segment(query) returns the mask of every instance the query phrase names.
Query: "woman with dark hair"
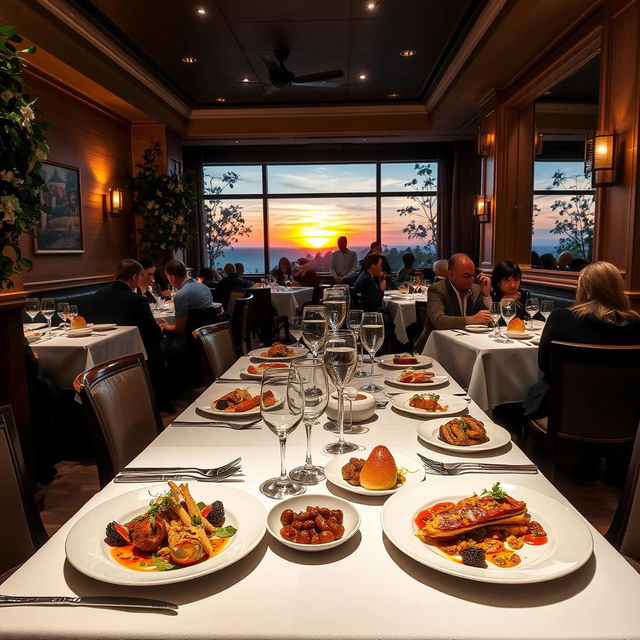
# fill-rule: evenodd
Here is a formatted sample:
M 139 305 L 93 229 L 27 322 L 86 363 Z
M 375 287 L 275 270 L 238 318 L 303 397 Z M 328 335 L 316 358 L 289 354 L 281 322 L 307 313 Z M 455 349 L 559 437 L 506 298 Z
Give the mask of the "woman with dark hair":
M 580 273 L 576 294 L 576 304 L 570 308 L 555 309 L 550 315 L 546 323 L 541 337 L 538 354 L 538 366 L 544 375 L 544 379 L 533 387 L 525 404 L 525 416 L 530 417 L 545 417 L 547 413 L 546 395 L 549 387 L 548 375 L 551 368 L 551 341 L 560 341 L 573 343 L 611 345 L 640 345 L 640 315 L 633 309 L 630 301 L 624 290 L 624 284 L 619 270 L 613 265 L 607 262 L 599 261 L 586 266 Z
M 411 252 L 407 252 L 402 255 L 403 266 L 399 271 L 394 286 L 396 287 L 402 283 L 411 281 L 419 272 L 421 276 L 423 272 L 421 272 L 413 266 L 415 262 L 415 255 Z
M 287 281 L 289 282 L 293 280 L 292 267 L 290 261 L 287 257 L 281 257 L 279 261 L 278 266 L 271 271 L 271 275 L 275 277 L 278 285 L 284 286 Z
M 212 268 L 206 267 L 201 269 L 200 276 L 199 280 L 204 284 L 210 288 L 215 288 L 218 282 L 220 282 L 221 278 L 217 272 Z
M 521 289 L 521 283 L 522 275 L 520 267 L 516 264 L 510 261 L 504 261 L 496 265 L 491 275 L 492 297 L 493 301 L 498 302 L 505 298 L 510 298 L 516 300 L 519 304 L 516 305 L 516 315 L 521 318 L 525 318 L 525 307 L 528 294 L 526 290 Z

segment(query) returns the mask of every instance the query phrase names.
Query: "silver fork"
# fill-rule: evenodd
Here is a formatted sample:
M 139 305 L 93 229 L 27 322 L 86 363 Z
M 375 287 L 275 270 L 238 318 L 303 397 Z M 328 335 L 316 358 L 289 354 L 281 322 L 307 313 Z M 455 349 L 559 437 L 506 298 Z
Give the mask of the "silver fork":
M 172 480 L 193 480 L 199 482 L 218 482 L 228 478 L 235 479 L 235 475 L 241 471 L 241 467 L 234 467 L 216 476 L 207 476 L 195 473 L 178 471 L 169 473 L 164 472 L 160 473 L 132 473 L 122 472 L 114 478 L 114 482 L 119 483 L 133 483 L 160 482 Z M 242 480 L 241 475 L 237 479 Z
M 445 463 L 429 459 L 418 453 L 418 457 L 422 460 L 425 467 L 441 475 L 456 475 L 475 472 L 481 473 L 509 472 L 534 474 L 538 472 L 537 465 L 518 465 L 500 464 L 467 462 Z
M 216 468 L 177 467 L 128 467 L 123 469 L 120 473 L 131 474 L 160 474 L 183 473 L 198 474 L 205 477 L 217 477 L 231 470 L 239 470 L 239 464 L 241 461 L 241 456 L 226 464 Z

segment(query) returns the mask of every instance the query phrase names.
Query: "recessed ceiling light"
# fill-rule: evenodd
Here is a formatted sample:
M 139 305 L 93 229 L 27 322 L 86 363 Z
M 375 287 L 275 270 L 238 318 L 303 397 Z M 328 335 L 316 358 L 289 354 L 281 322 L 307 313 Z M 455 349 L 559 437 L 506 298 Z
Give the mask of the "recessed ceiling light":
M 250 81 L 248 77 L 243 77 L 241 81 L 243 83 L 249 83 Z
M 377 3 L 372 1 L 370 1 L 366 3 L 366 8 L 369 10 L 373 10 L 377 7 Z
M 360 75 L 358 76 L 360 80 L 365 80 L 367 79 L 367 75 L 363 73 L 362 74 L 358 74 Z
M 196 10 L 197 14 L 201 15 L 205 15 L 207 14 L 207 10 L 206 9 L 202 7 L 198 7 Z
M 400 94 L 398 93 L 391 93 L 386 95 L 388 96 L 386 97 L 391 98 L 399 98 L 400 96 Z
M 239 140 L 235 140 L 235 144 L 239 144 Z
M 222 103 L 226 102 L 226 98 L 222 97 L 216 97 L 216 102 L 221 103 Z
M 184 56 L 186 57 L 182 57 L 181 60 L 183 63 L 192 64 L 197 62 L 197 58 L 189 56 Z
M 417 51 L 412 49 L 408 49 L 400 52 L 400 56 L 405 57 L 411 57 L 416 55 Z

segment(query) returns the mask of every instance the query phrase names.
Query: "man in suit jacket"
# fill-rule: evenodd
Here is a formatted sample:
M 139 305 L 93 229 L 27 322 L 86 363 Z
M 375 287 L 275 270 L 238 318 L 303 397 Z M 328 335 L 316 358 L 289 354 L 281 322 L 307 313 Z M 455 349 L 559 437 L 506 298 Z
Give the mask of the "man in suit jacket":
M 362 306 L 363 310 L 368 311 L 381 312 L 384 295 L 386 288 L 386 281 L 382 276 L 383 263 L 381 254 L 369 254 L 363 261 L 363 268 L 358 277 L 354 285 L 354 292 Z
M 430 286 L 428 290 L 427 315 L 426 325 L 414 348 L 421 350 L 432 330 L 449 329 L 461 329 L 470 324 L 488 324 L 492 321 L 489 310 L 491 305 L 490 290 L 490 278 L 482 273 L 476 277 L 474 263 L 466 254 L 458 253 L 451 256 L 448 262 L 448 278 Z

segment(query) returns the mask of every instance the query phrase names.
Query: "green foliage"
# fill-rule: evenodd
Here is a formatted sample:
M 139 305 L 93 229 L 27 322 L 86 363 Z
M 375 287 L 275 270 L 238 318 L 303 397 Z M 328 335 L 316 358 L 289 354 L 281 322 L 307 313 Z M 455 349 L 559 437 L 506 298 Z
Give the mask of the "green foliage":
M 25 268 L 31 268 L 31 262 L 22 257 L 19 242 L 20 235 L 25 232 L 32 232 L 38 224 L 41 210 L 40 189 L 44 182 L 40 174 L 41 162 L 46 159 L 49 150 L 43 134 L 48 125 L 35 120 L 35 100 L 23 92 L 24 83 L 20 73 L 27 65 L 22 55 L 34 53 L 35 47 L 19 50 L 14 46 L 22 41 L 15 27 L 0 24 L 0 289 L 14 287 L 10 278 Z
M 250 235 L 251 230 L 247 225 L 242 214 L 242 206 L 234 204 L 222 206 L 222 200 L 218 199 L 205 200 L 206 249 L 210 267 L 214 266 L 215 260 L 220 256 L 224 256 L 225 249 L 238 242 L 241 237 Z M 233 189 L 235 184 L 240 180 L 239 174 L 229 171 L 220 176 L 211 176 L 209 185 L 205 185 L 205 194 L 217 196 L 221 194 L 226 188 Z M 214 184 L 217 179 L 222 184 Z
M 143 162 L 135 166 L 140 170 L 132 181 L 134 192 L 134 211 L 142 217 L 143 226 L 138 230 L 140 234 L 140 248 L 143 253 L 156 253 L 160 251 L 186 249 L 194 232 L 193 217 L 196 201 L 195 181 L 192 172 L 179 173 L 173 172 L 169 175 L 159 173 L 156 160 L 161 151 L 160 142 L 151 141 L 151 146 L 144 151 Z

